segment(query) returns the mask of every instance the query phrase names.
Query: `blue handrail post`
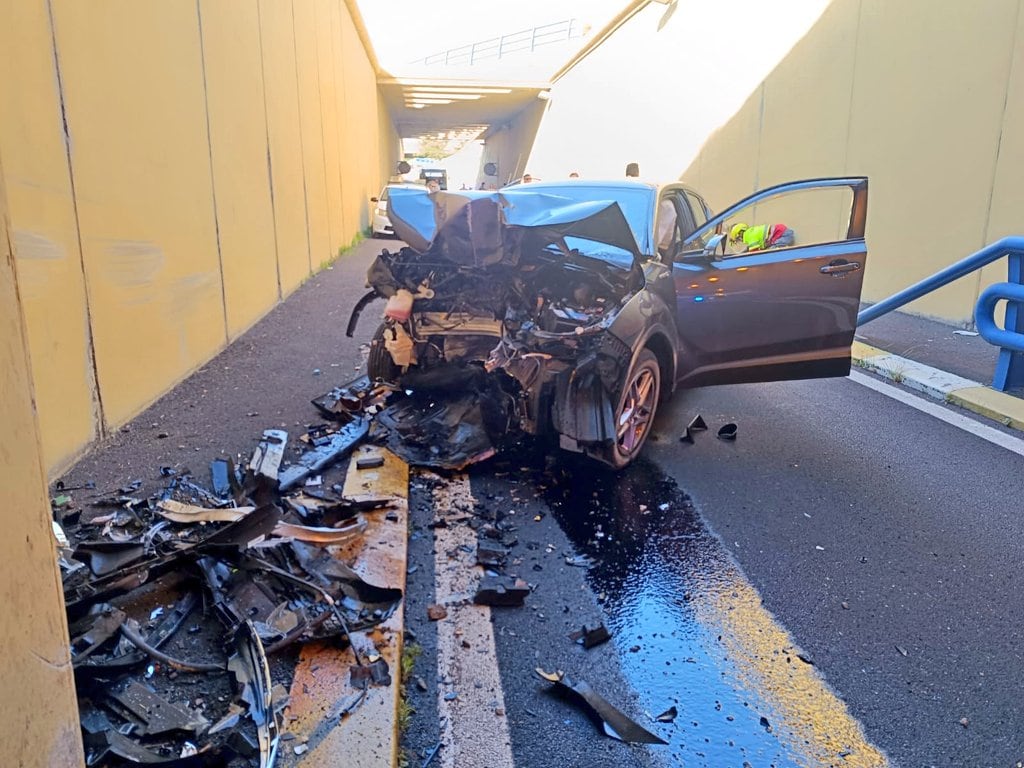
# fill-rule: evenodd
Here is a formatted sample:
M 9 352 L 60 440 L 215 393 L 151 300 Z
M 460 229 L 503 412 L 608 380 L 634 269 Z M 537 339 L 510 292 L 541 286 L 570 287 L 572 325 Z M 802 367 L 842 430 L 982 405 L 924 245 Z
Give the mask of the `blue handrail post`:
M 1018 343 L 1024 338 L 1024 314 L 1021 310 L 1021 303 L 1024 298 L 1024 256 L 1019 252 L 1012 252 L 1008 254 L 1007 273 L 1007 283 L 990 286 L 979 298 L 976 308 L 976 324 L 981 335 L 988 341 L 1001 346 L 993 376 L 992 387 L 1000 392 L 1013 388 L 1024 387 L 1024 353 Z M 995 304 L 1004 299 L 1007 301 L 1005 313 L 1004 330 L 997 327 L 994 321 Z M 1008 346 L 1016 341 L 1015 346 Z

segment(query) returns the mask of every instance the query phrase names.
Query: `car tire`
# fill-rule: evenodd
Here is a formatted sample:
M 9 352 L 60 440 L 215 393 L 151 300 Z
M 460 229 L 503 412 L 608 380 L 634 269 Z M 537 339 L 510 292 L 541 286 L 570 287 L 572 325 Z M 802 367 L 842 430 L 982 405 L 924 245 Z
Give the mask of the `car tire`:
M 400 374 L 400 370 L 393 360 L 390 353 L 386 348 L 384 334 L 386 325 L 382 322 L 375 331 L 371 339 L 367 363 L 367 373 L 371 381 L 381 380 L 391 382 L 396 381 Z
M 599 459 L 616 470 L 625 468 L 638 456 L 649 435 L 660 398 L 661 370 L 657 357 L 647 348 L 641 350 L 628 373 L 614 413 L 616 436 L 613 442 Z

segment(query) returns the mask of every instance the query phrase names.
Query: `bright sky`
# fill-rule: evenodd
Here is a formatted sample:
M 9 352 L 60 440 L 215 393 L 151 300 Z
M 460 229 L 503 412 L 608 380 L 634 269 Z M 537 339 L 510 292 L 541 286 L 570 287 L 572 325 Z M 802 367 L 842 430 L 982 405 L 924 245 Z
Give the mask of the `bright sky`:
M 415 64 L 410 62 L 450 49 L 544 25 L 575 19 L 596 32 L 627 4 L 627 0 L 436 0 L 358 0 L 358 5 L 369 32 L 374 49 L 383 69 L 394 75 L 452 78 L 545 80 L 583 46 L 585 38 L 578 38 L 544 46 L 532 54 L 521 53 L 469 67 Z

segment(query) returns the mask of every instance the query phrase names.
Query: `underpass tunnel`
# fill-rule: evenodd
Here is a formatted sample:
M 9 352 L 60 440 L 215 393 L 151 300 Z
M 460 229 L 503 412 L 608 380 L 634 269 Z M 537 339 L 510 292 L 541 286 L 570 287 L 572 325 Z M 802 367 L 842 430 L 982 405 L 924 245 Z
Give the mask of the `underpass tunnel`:
M 412 139 L 438 135 L 473 134 L 484 143 L 472 187 L 494 189 L 521 178 L 528 170 L 526 165 L 543 116 L 549 102 L 550 84 L 545 82 L 519 82 L 400 78 L 382 78 L 377 81 L 384 101 L 400 139 Z

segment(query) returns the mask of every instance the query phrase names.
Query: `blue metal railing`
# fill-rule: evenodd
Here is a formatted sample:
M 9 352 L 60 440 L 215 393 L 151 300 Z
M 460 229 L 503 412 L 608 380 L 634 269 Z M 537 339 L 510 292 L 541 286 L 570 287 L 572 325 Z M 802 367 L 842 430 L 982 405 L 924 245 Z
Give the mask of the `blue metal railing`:
M 1024 386 L 1024 312 L 1019 311 L 1024 304 L 1024 237 L 1015 236 L 1003 238 L 925 279 L 861 311 L 857 317 L 858 327 L 877 318 L 1006 256 L 1008 261 L 1008 282 L 991 285 L 980 295 L 975 308 L 975 321 L 979 334 L 989 343 L 1001 348 L 993 378 L 992 387 L 1001 391 Z M 995 310 L 999 302 L 1007 301 L 1004 327 L 1000 328 L 995 321 Z

